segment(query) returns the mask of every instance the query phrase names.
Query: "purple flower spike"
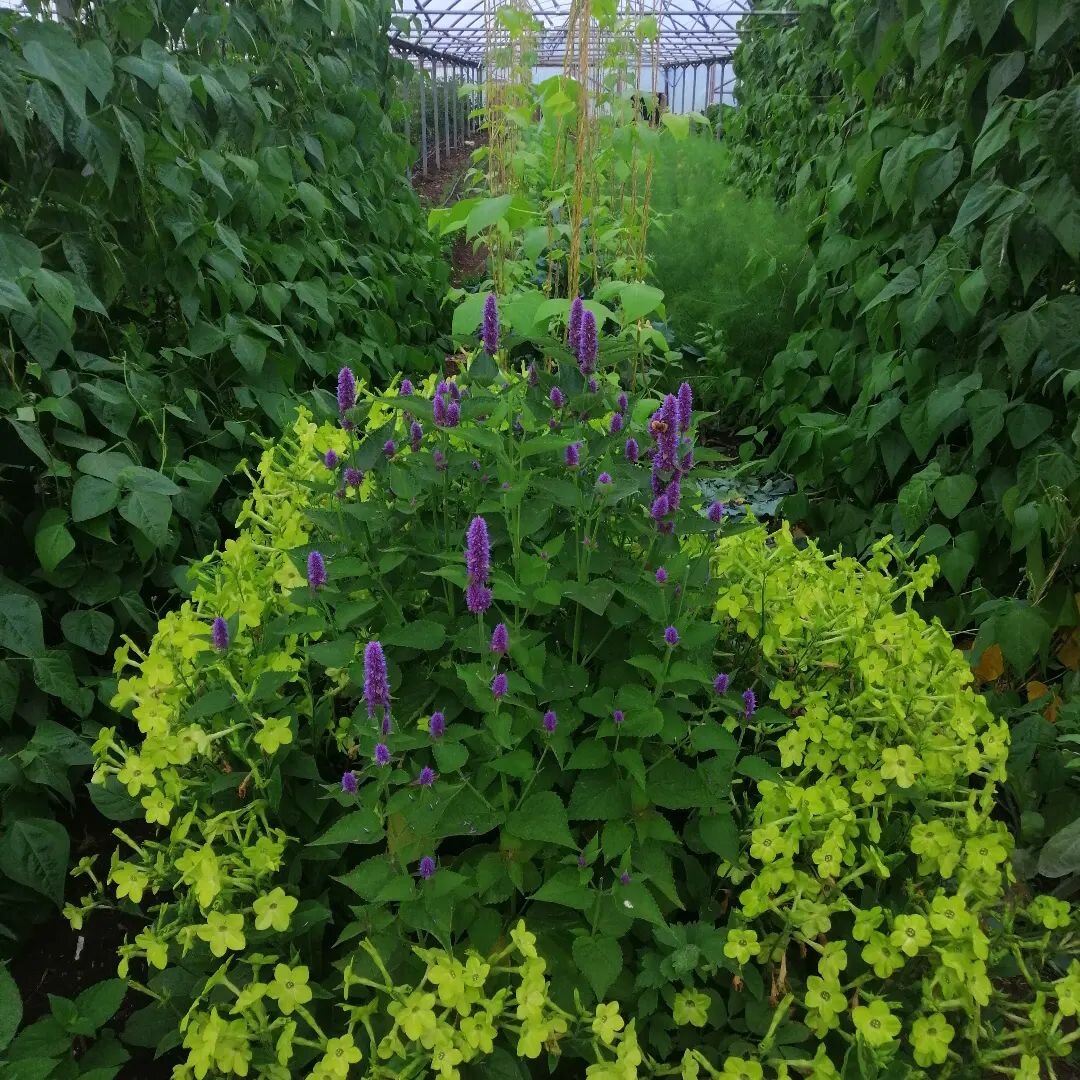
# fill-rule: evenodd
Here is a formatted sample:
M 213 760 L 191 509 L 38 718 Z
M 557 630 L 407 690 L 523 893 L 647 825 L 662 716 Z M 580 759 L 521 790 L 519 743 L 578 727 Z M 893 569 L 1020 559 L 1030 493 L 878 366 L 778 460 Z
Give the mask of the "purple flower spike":
M 595 314 L 589 310 L 585 310 L 582 317 L 581 330 L 578 353 L 579 367 L 583 375 L 590 375 L 595 371 L 598 352 L 597 329 Z
M 320 552 L 314 550 L 309 553 L 307 560 L 307 575 L 309 586 L 313 589 L 319 589 L 327 583 L 327 573 L 324 559 Z
M 363 474 L 359 469 L 350 466 L 346 468 L 343 475 L 343 479 L 346 486 L 355 489 L 360 487 L 363 479 Z
M 460 405 L 455 401 L 451 401 L 447 408 L 447 426 L 452 428 L 458 426 L 460 422 Z
M 443 427 L 448 426 L 448 413 L 446 401 L 441 392 L 437 392 L 434 397 L 433 404 L 433 418 L 436 426 Z
M 660 567 L 656 570 L 655 577 L 656 582 L 661 585 L 665 584 L 668 580 L 668 573 L 664 567 Z
M 625 392 L 620 392 L 617 399 L 617 403 L 620 414 L 625 414 L 628 408 L 628 398 Z
M 629 871 L 624 871 L 620 874 L 619 879 L 620 883 L 625 886 L 630 884 L 632 880 L 632 877 Z
M 719 673 L 715 678 L 713 684 L 714 692 L 718 695 L 723 695 L 728 691 L 730 680 L 728 673 Z
M 466 601 L 468 610 L 473 614 L 481 615 L 490 608 L 492 601 L 492 595 L 491 590 L 480 584 L 469 584 L 466 590 Z
M 666 494 L 662 492 L 654 501 L 651 508 L 650 513 L 654 520 L 659 521 L 669 513 L 669 507 Z
M 499 318 L 496 298 L 494 293 L 489 293 L 485 300 L 483 308 L 482 340 L 485 351 L 492 356 L 499 350 Z
M 562 408 L 566 402 L 565 396 L 558 386 L 553 386 L 549 394 L 549 399 L 555 408 Z
M 545 712 L 542 721 L 542 725 L 546 733 L 550 735 L 554 733 L 557 727 L 557 716 L 554 710 L 549 710 Z
M 504 673 L 499 673 L 494 678 L 491 684 L 491 690 L 493 695 L 496 699 L 500 699 L 505 696 L 508 690 L 508 676 Z
M 444 735 L 446 728 L 446 723 L 444 714 L 440 711 L 436 711 L 431 714 L 428 727 L 430 736 L 436 739 L 440 738 Z
M 419 875 L 422 879 L 427 880 L 434 876 L 436 869 L 435 859 L 430 856 L 425 856 L 420 860 L 419 867 Z
M 612 478 L 610 474 L 606 472 L 602 472 L 597 479 L 598 484 L 605 486 L 612 484 Z
M 376 745 L 374 752 L 374 761 L 377 766 L 381 767 L 385 767 L 389 765 L 391 760 L 391 755 L 388 746 L 381 742 Z
M 358 781 L 355 772 L 350 770 L 343 773 L 341 780 L 341 790 L 347 794 L 354 795 L 358 793 Z
M 323 458 L 323 461 L 326 468 L 330 470 L 336 470 L 339 460 L 337 453 L 332 448 L 327 450 Z
M 490 542 L 487 524 L 482 516 L 476 515 L 467 528 L 465 557 L 469 581 L 473 584 L 486 585 L 490 575 Z
M 441 450 L 436 449 L 433 454 L 433 458 L 436 471 L 446 471 L 447 467 L 447 460 Z
M 414 388 L 412 382 L 407 378 L 403 378 L 399 390 L 399 396 L 405 397 L 414 395 Z
M 535 364 L 530 364 L 528 371 L 528 382 L 531 387 L 536 387 L 538 384 L 538 372 Z
M 639 459 L 639 448 L 636 440 L 632 437 L 627 439 L 625 446 L 625 458 L 632 464 L 636 464 Z
M 625 719 L 624 712 L 618 708 L 613 711 L 612 717 L 613 723 L 617 726 L 621 725 Z
M 383 452 L 388 459 L 394 457 L 396 453 L 396 443 L 392 440 L 387 440 L 383 448 Z
M 611 418 L 609 429 L 610 434 L 615 435 L 622 431 L 624 424 L 624 420 L 622 414 L 618 413 L 614 413 Z
M 654 415 L 650 422 L 650 430 L 657 444 L 656 455 L 654 463 L 656 468 L 663 471 L 673 472 L 677 469 L 678 441 L 678 404 L 675 396 L 668 394 L 658 413 Z
M 752 717 L 757 708 L 756 695 L 752 689 L 748 689 L 743 693 L 744 711 L 744 716 L 748 719 Z
M 350 368 L 342 367 L 339 373 L 337 385 L 337 397 L 339 412 L 342 416 L 355 406 L 356 400 L 356 380 Z
M 390 735 L 392 728 L 391 712 L 388 706 L 384 711 L 381 723 L 381 733 L 384 737 Z
M 568 468 L 572 468 L 577 467 L 580 463 L 580 443 L 575 442 L 568 445 L 565 450 L 565 463 Z
M 423 428 L 419 421 L 413 420 L 410 426 L 410 445 L 413 452 L 417 452 L 420 448 L 423 435 Z
M 460 403 L 462 392 L 455 382 L 447 382 L 447 388 L 453 403 Z
M 429 766 L 424 766 L 419 773 L 416 783 L 422 787 L 432 787 L 437 777 L 435 771 Z
M 221 615 L 214 618 L 211 629 L 211 640 L 213 648 L 219 653 L 223 653 L 228 650 L 230 642 L 228 625 L 225 619 Z
M 579 354 L 583 314 L 584 312 L 583 303 L 581 297 L 575 297 L 571 304 L 568 322 L 568 345 L 575 355 Z
M 676 513 L 679 508 L 681 500 L 681 480 L 678 473 L 672 479 L 665 492 L 669 513 Z
M 590 393 L 596 394 L 599 388 L 597 380 L 594 378 L 589 378 L 587 386 Z M 586 414 L 582 414 L 583 419 Z
M 679 635 L 677 629 L 673 626 L 668 626 L 664 633 L 664 637 L 665 641 L 669 647 L 675 647 L 679 641 Z
M 725 512 L 725 508 L 724 504 L 718 501 L 714 501 L 708 508 L 707 516 L 711 522 L 718 524 L 722 521 Z
M 363 695 L 367 703 L 369 719 L 374 717 L 376 707 L 380 706 L 387 711 L 390 706 L 390 698 L 387 667 L 384 653 L 380 642 L 376 640 L 366 644 L 364 655 L 364 678 Z
M 689 431 L 692 422 L 693 404 L 692 390 L 689 383 L 684 381 L 679 387 L 678 396 L 678 425 L 680 434 Z
M 508 632 L 505 623 L 500 623 L 495 626 L 491 639 L 490 650 L 494 654 L 503 655 L 508 651 Z

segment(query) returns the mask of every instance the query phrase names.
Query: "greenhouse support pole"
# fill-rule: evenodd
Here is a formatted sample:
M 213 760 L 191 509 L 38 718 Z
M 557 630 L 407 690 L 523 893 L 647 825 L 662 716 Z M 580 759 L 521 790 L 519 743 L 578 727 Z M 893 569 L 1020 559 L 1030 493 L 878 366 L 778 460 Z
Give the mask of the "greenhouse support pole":
M 696 110 L 697 77 L 698 79 L 698 64 L 693 64 L 693 88 L 691 100 L 691 111 Z
M 433 122 L 433 141 L 436 171 L 441 169 L 441 154 L 439 120 L 438 80 L 437 62 L 433 57 L 431 63 L 432 74 Z
M 686 109 L 686 91 L 687 85 L 686 76 L 687 72 L 685 67 L 680 70 L 680 88 L 681 92 L 680 105 L 680 113 L 685 113 Z
M 449 102 L 451 86 L 449 70 L 449 66 L 444 60 L 443 65 L 444 98 L 443 102 L 444 110 L 444 134 L 446 145 L 446 151 L 448 163 L 452 147 L 451 140 L 450 107 Z
M 722 138 L 724 126 L 724 115 L 723 111 L 724 103 L 724 92 L 726 80 L 726 60 L 721 60 L 720 91 L 719 97 L 720 101 L 719 121 L 718 128 L 719 134 Z
M 460 99 L 458 93 L 458 75 L 459 69 L 456 63 L 452 67 L 453 73 L 452 85 L 453 91 L 454 104 L 453 115 L 453 140 L 455 147 L 460 146 L 459 137 L 459 125 Z
M 419 82 L 420 130 L 420 149 L 422 173 L 426 177 L 428 173 L 428 141 L 425 84 L 426 75 L 422 63 L 418 70 Z

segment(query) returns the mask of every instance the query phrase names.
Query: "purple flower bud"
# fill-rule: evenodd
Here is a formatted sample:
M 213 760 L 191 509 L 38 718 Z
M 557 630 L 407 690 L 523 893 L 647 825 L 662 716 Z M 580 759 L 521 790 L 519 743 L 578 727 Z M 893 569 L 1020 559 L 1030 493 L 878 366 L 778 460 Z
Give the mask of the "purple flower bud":
M 622 431 L 624 423 L 623 416 L 619 413 L 614 413 L 611 418 L 609 429 L 610 434 L 615 435 Z
M 396 453 L 396 443 L 392 440 L 387 440 L 383 448 L 383 452 L 388 459 L 394 457 Z
M 633 437 L 629 437 L 626 442 L 625 447 L 625 458 L 632 464 L 636 464 L 639 459 L 639 450 L 637 442 Z
M 381 733 L 384 737 L 390 735 L 392 728 L 391 712 L 388 706 L 384 711 L 381 723 Z
M 473 614 L 482 614 L 490 608 L 492 601 L 492 593 L 487 587 L 477 584 L 469 584 L 466 590 L 467 609 Z
M 339 372 L 337 387 L 337 399 L 339 412 L 342 416 L 355 406 L 356 400 L 356 382 L 352 371 L 347 367 L 342 367 Z
M 623 711 L 619 709 L 614 709 L 612 716 L 613 723 L 617 726 L 621 725 L 624 721 L 625 717 Z
M 562 408 L 566 402 L 565 396 L 558 386 L 553 386 L 549 394 L 549 398 L 552 405 L 556 408 Z
M 498 351 L 499 343 L 499 318 L 496 298 L 494 293 L 489 293 L 484 301 L 483 312 L 482 339 L 485 351 L 492 356 Z
M 410 426 L 410 444 L 413 452 L 417 452 L 420 448 L 423 435 L 423 428 L 419 421 L 413 420 Z
M 461 389 L 453 381 L 448 381 L 447 384 L 448 391 L 450 395 L 452 403 L 460 403 L 461 399 L 463 395 Z
M 619 879 L 620 883 L 625 886 L 630 884 L 632 880 L 632 877 L 629 871 L 624 871 L 620 874 Z
M 430 856 L 425 856 L 420 860 L 419 867 L 419 875 L 422 879 L 427 880 L 434 876 L 436 869 L 435 859 Z
M 569 313 L 568 324 L 568 346 L 576 355 L 580 352 L 580 339 L 584 309 L 582 299 L 578 296 L 572 301 Z
M 490 652 L 500 655 L 505 654 L 508 649 L 508 633 L 505 623 L 500 623 L 495 626 L 491 639 L 490 648 Z
M 597 479 L 598 484 L 606 486 L 612 484 L 612 478 L 610 474 L 606 472 L 602 472 Z
M 752 717 L 757 708 L 756 695 L 752 689 L 747 689 L 743 694 L 744 710 L 744 714 L 747 719 Z
M 448 426 L 448 413 L 446 400 L 440 392 L 436 392 L 433 401 L 433 418 L 436 426 L 443 427 Z
M 681 476 L 676 472 L 667 488 L 665 495 L 667 500 L 669 513 L 675 513 L 678 511 L 681 499 Z
M 307 560 L 307 575 L 309 586 L 313 589 L 317 589 L 325 585 L 327 581 L 327 573 L 324 559 L 320 552 L 314 550 L 309 553 Z
M 584 854 L 579 854 L 577 860 L 577 864 L 580 869 L 584 869 L 588 867 L 588 860 Z
M 341 780 L 341 790 L 348 794 L 355 795 L 358 791 L 358 780 L 354 771 L 350 770 L 343 773 Z
M 668 626 L 664 633 L 664 637 L 665 641 L 669 647 L 675 647 L 679 641 L 679 635 L 677 629 L 673 626 Z
M 587 309 L 582 314 L 581 331 L 578 353 L 579 367 L 583 375 L 589 375 L 595 371 L 598 352 L 597 325 L 594 313 Z
M 678 396 L 678 428 L 680 433 L 684 433 L 689 430 L 692 422 L 693 402 L 692 390 L 689 383 L 684 381 L 679 387 Z
M 435 771 L 429 766 L 425 766 L 421 769 L 416 782 L 418 786 L 425 787 L 432 787 L 437 777 Z
M 451 428 L 459 426 L 460 421 L 460 406 L 457 401 L 451 401 L 447 408 L 447 426 Z
M 554 710 L 549 710 L 545 712 L 542 721 L 542 725 L 546 733 L 550 735 L 554 733 L 557 727 L 557 716 Z
M 672 535 L 674 532 L 674 522 L 669 521 L 667 522 L 659 522 L 657 525 L 657 532 L 661 535 Z
M 390 750 L 385 743 L 380 742 L 375 746 L 374 755 L 374 761 L 377 766 L 384 767 L 390 764 L 391 758 Z
M 337 454 L 332 448 L 327 450 L 323 458 L 323 461 L 326 468 L 330 470 L 335 470 L 339 462 L 339 459 Z
M 446 723 L 444 714 L 440 711 L 436 711 L 431 714 L 428 727 L 430 736 L 437 739 L 442 737 L 445 733 Z
M 719 673 L 715 678 L 713 684 L 714 691 L 717 695 L 721 695 L 727 692 L 730 682 L 728 673 Z
M 211 640 L 213 648 L 219 653 L 223 653 L 228 650 L 230 641 L 228 624 L 223 617 L 218 616 L 213 619 L 211 630 Z
M 575 442 L 568 445 L 565 450 L 565 463 L 568 468 L 578 467 L 580 460 L 580 443 Z
M 508 676 L 504 673 L 498 673 L 494 678 L 491 684 L 491 689 L 493 696 L 497 699 L 501 699 L 508 692 Z
M 555 417 L 551 417 L 548 421 L 548 426 L 550 431 L 558 430 L 561 426 L 559 422 Z
M 617 404 L 620 414 L 625 414 L 628 408 L 628 398 L 625 392 L 620 392 L 617 399 Z
M 666 494 L 662 493 L 653 502 L 650 512 L 651 516 L 654 520 L 659 521 L 669 513 L 669 509 Z
M 412 382 L 407 378 L 403 378 L 399 390 L 399 396 L 405 397 L 414 395 L 414 388 Z
M 694 461 L 692 448 L 683 455 L 680 461 L 679 468 L 682 473 L 689 473 L 693 468 Z
M 380 706 L 385 710 L 389 709 L 390 697 L 386 659 L 380 642 L 374 639 L 366 645 L 364 655 L 364 677 L 363 696 L 367 703 L 369 719 L 374 716 L 376 707 Z
M 530 364 L 528 371 L 528 382 L 531 387 L 536 387 L 538 384 L 538 373 L 535 364 Z
M 363 479 L 363 475 L 361 471 L 354 467 L 350 466 L 345 469 L 343 476 L 344 482 L 346 486 L 355 489 L 360 487 Z
M 470 467 L 476 472 L 481 472 L 481 462 L 477 459 L 473 459 L 470 464 Z
M 668 573 L 664 567 L 659 567 L 655 573 L 655 579 L 658 584 L 663 585 L 668 581 Z
M 708 509 L 707 516 L 711 522 L 719 524 L 723 519 L 725 511 L 725 507 L 723 503 L 718 501 L 713 501 Z
M 589 378 L 587 385 L 588 391 L 593 394 L 597 393 L 599 388 L 597 380 L 594 378 Z M 584 412 L 582 415 L 582 419 L 586 418 Z
M 433 458 L 436 470 L 437 471 L 445 471 L 447 467 L 447 461 L 441 450 L 437 449 L 434 451 Z

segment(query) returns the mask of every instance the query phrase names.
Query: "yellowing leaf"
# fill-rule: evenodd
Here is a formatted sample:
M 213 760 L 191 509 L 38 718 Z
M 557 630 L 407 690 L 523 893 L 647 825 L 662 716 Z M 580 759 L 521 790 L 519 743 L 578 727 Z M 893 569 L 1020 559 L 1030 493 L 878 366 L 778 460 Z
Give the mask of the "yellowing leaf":
M 1000 678 L 1004 670 L 1003 652 L 998 644 L 992 644 L 985 649 L 978 663 L 973 669 L 977 680 L 981 682 L 991 682 Z
M 1060 644 L 1056 652 L 1057 659 L 1065 667 L 1074 672 L 1080 670 L 1080 643 L 1077 639 L 1077 631 L 1073 630 Z

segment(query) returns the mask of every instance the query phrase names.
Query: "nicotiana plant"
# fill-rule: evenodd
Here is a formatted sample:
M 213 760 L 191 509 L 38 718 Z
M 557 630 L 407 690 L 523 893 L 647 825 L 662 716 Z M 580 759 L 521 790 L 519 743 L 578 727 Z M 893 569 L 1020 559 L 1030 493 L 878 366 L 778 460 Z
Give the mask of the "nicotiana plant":
M 714 456 L 696 446 L 692 394 L 627 395 L 578 325 L 572 363 L 506 355 L 491 301 L 478 350 L 464 375 L 375 392 L 342 373 L 334 417 L 319 424 L 308 412 L 262 457 L 234 539 L 198 564 L 192 601 L 164 618 L 148 651 L 129 640 L 117 654 L 118 708 L 130 709 L 138 739 L 105 728 L 95 746 L 97 782 L 144 813 L 150 833 L 116 832 L 125 847 L 106 870 L 82 866 L 94 886 L 68 916 L 77 924 L 107 905 L 142 912 L 147 923 L 121 950 L 120 973 L 152 998 L 155 1015 L 175 1018 L 160 1043 L 188 1051 L 175 1075 L 288 1077 L 530 1075 L 563 1062 L 597 1080 L 639 1077 L 900 1076 L 931 1067 L 938 1076 L 1029 1075 L 1070 1050 L 1080 985 L 1065 902 L 1006 898 L 1010 837 L 991 815 L 1008 735 L 969 687 L 970 671 L 942 631 L 910 610 L 935 573 L 933 562 L 893 577 L 885 544 L 865 569 L 734 519 L 699 493 Z

